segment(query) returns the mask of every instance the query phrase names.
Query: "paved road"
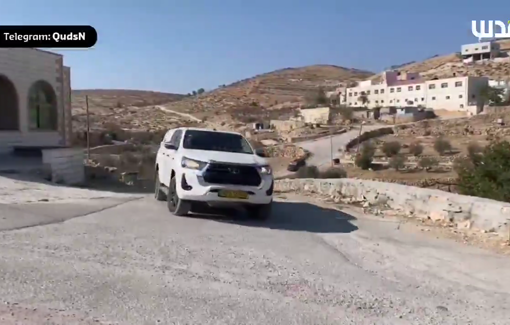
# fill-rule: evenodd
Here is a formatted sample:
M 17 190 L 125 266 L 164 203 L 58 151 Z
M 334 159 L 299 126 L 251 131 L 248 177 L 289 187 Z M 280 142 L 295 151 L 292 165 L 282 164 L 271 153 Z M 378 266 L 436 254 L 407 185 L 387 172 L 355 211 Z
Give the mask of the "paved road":
M 333 152 L 333 157 L 337 157 L 339 153 L 339 149 L 343 148 L 348 142 L 359 135 L 359 129 L 354 129 L 342 134 L 334 135 L 331 142 L 331 137 L 319 138 L 319 139 L 301 142 L 296 144 L 310 151 L 314 155 L 306 161 L 308 165 L 314 165 L 319 167 L 331 164 L 331 152 Z M 388 126 L 367 125 L 363 127 L 362 131 L 364 132 Z
M 99 324 L 93 322 L 129 324 L 358 324 L 398 325 L 403 324 L 507 324 L 510 317 L 510 283 L 508 279 L 510 259 L 427 236 L 386 219 L 342 213 L 308 203 L 305 198 L 290 198 L 276 203 L 273 218 L 265 223 L 250 222 L 242 218 L 210 218 L 176 217 L 169 214 L 164 203 L 146 197 L 119 203 L 120 198 L 105 198 L 95 207 L 96 213 L 74 202 L 22 204 L 0 206 L 0 216 L 13 219 L 12 207 L 31 215 L 41 214 L 51 218 L 51 211 L 61 211 L 55 222 L 74 217 L 64 222 L 21 229 L 0 231 L 0 297 L 5 303 L 0 305 L 0 324 L 11 325 L 15 318 L 23 324 Z M 85 216 L 78 217 L 70 204 L 76 204 Z

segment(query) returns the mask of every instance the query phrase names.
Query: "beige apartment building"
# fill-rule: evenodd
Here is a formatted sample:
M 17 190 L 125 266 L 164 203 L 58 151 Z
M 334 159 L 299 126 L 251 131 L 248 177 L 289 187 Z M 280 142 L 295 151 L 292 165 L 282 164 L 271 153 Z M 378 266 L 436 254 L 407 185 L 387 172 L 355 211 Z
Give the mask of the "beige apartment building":
M 417 73 L 401 73 L 397 71 L 388 71 L 384 73 L 382 82 L 376 83 L 371 80 L 360 82 L 357 87 L 348 88 L 345 95 L 339 99 L 341 103 L 348 106 L 358 107 L 365 106 L 369 108 L 382 107 L 422 106 L 426 108 L 450 110 L 455 111 L 465 111 L 470 115 L 479 113 L 483 107 L 480 95 L 480 90 L 488 84 L 489 79 L 486 77 L 456 77 L 434 80 L 425 80 Z
M 70 68 L 63 65 L 63 56 L 59 54 L 30 48 L 0 48 L 0 152 L 7 151 L 16 146 L 51 147 L 62 147 L 70 144 L 71 138 L 71 103 Z

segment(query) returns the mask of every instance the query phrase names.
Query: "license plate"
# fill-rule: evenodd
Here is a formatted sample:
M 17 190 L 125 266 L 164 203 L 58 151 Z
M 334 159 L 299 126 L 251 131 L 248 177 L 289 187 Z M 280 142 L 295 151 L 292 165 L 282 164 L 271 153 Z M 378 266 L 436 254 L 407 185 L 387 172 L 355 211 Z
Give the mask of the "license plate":
M 218 192 L 218 196 L 227 198 L 236 199 L 248 199 L 248 193 L 242 191 L 228 190 L 221 190 Z

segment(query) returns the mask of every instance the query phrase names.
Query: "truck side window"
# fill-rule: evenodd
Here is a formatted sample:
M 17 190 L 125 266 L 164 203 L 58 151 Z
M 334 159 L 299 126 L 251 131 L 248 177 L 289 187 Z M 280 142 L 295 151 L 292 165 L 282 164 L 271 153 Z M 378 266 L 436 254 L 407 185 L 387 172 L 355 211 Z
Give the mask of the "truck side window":
M 172 136 L 170 143 L 173 144 L 178 150 L 181 140 L 180 142 L 182 135 L 182 130 L 177 130 Z

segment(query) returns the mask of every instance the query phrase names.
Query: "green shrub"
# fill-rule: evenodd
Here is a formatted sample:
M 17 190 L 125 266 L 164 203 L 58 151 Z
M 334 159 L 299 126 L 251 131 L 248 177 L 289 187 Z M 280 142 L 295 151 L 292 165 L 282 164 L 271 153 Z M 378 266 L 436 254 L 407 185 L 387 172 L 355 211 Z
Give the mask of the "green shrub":
M 437 138 L 434 143 L 434 148 L 441 156 L 445 154 L 447 152 L 451 152 L 452 148 L 452 147 L 451 143 L 447 140 L 443 138 Z
M 437 159 L 430 157 L 422 157 L 418 163 L 418 166 L 422 168 L 427 171 L 434 167 L 438 166 L 439 162 Z
M 390 159 L 389 164 L 390 167 L 393 168 L 398 171 L 404 167 L 407 160 L 407 159 L 404 155 L 398 154 L 397 154 Z
M 475 196 L 507 202 L 510 202 L 510 143 L 506 141 L 495 142 L 484 148 L 483 152 L 477 160 L 457 164 L 457 171 L 459 179 L 458 187 L 461 194 Z
M 418 156 L 419 156 L 423 153 L 424 149 L 423 144 L 422 146 L 420 142 L 413 142 L 409 147 L 409 153 L 417 157 Z
M 401 148 L 401 144 L 397 141 L 394 141 L 390 142 L 385 142 L 382 147 L 382 150 L 384 154 L 388 157 L 392 157 L 396 155 L 400 152 Z
M 347 175 L 346 171 L 339 167 L 330 167 L 325 171 L 320 174 L 320 177 L 324 179 L 342 178 L 346 178 L 348 176 Z
M 318 168 L 316 166 L 310 165 L 312 166 L 304 166 L 299 169 L 296 174 L 297 178 L 318 178 L 320 177 L 320 173 Z

